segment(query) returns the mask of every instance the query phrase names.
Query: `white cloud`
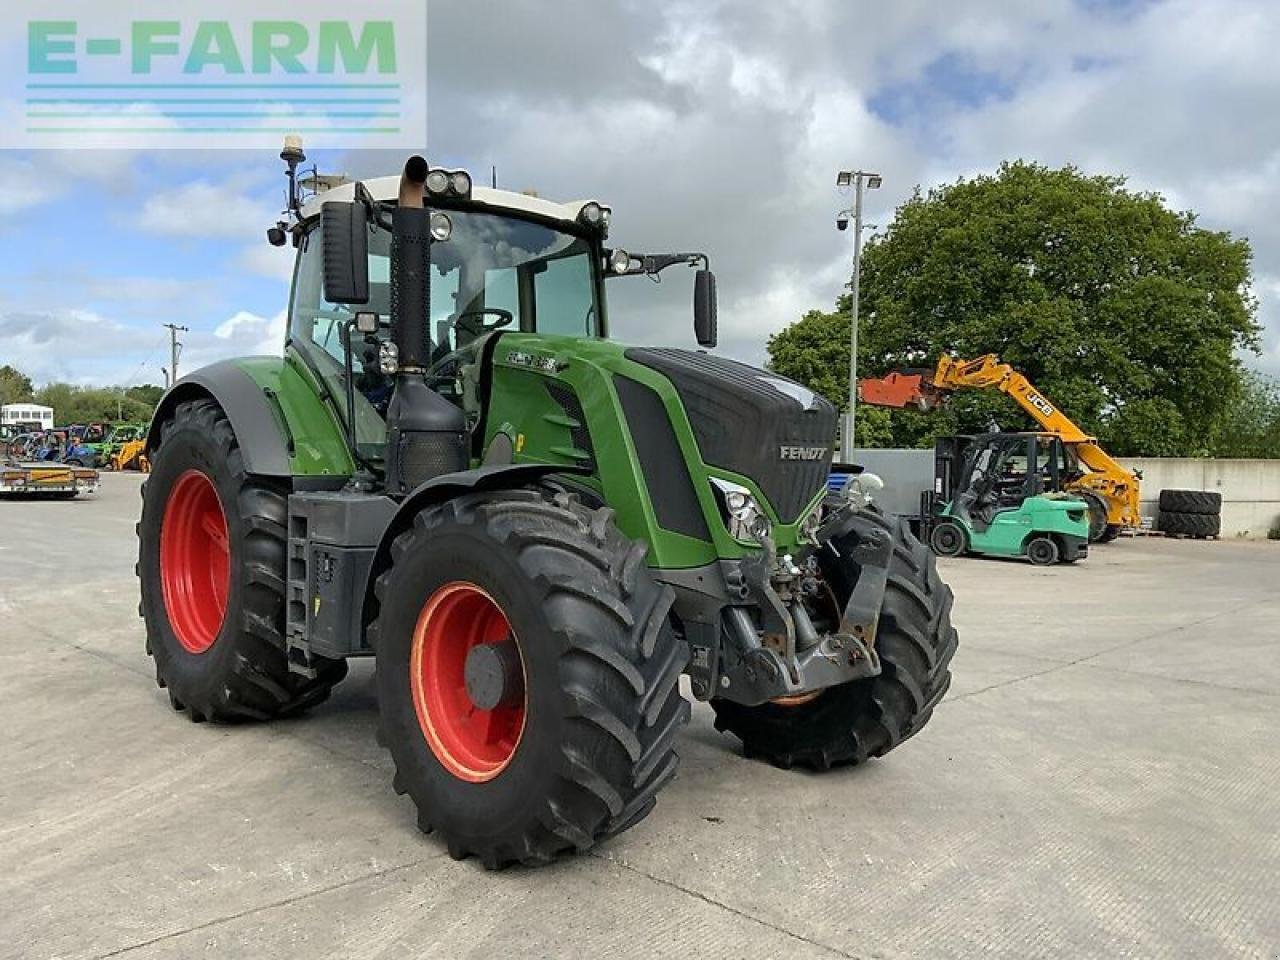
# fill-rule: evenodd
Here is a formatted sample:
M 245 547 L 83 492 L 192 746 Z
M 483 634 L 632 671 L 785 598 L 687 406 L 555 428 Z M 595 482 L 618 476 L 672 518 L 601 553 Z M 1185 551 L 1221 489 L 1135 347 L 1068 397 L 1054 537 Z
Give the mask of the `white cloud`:
M 242 352 L 252 354 L 280 355 L 282 351 L 286 319 L 286 313 L 282 311 L 273 317 L 267 318 L 242 310 L 218 326 L 212 333 L 215 338 L 229 345 L 233 345 Z
M 267 243 L 265 235 L 260 241 L 244 248 L 237 259 L 237 265 L 255 275 L 281 281 L 286 289 L 291 282 L 295 263 L 296 252 L 291 246 L 276 248 Z
M 132 384 L 140 382 L 164 383 L 163 368 L 169 367 L 169 339 L 167 331 L 137 327 L 91 311 L 70 309 L 49 311 L 0 310 L 0 357 L 28 374 L 38 384 L 56 380 L 80 384 Z M 180 371 L 186 372 L 219 360 L 248 355 L 281 355 L 286 321 L 285 312 L 266 318 L 243 310 L 211 329 L 194 329 L 181 334 Z
M 137 226 L 148 232 L 166 236 L 203 239 L 220 238 L 248 241 L 255 237 L 263 236 L 272 212 L 260 199 L 250 194 L 254 179 L 237 173 L 220 182 L 200 179 L 147 195 L 137 219 Z

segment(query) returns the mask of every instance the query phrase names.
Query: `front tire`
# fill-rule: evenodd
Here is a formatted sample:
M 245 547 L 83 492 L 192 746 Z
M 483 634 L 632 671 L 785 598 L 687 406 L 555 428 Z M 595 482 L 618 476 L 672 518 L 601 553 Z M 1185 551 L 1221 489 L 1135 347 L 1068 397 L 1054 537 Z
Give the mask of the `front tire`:
M 678 760 L 673 744 L 690 711 L 677 686 L 689 656 L 687 644 L 672 631 L 669 613 L 675 594 L 653 580 L 645 563 L 646 547 L 626 540 L 613 525 L 610 510 L 588 510 L 566 495 L 526 491 L 468 495 L 424 509 L 393 543 L 391 565 L 376 580 L 377 616 L 369 635 L 376 652 L 380 739 L 393 755 L 396 791 L 412 797 L 423 832 L 438 832 L 456 860 L 474 854 L 491 870 L 516 862 L 539 865 L 572 850 L 583 851 L 639 822 L 654 806 L 656 793 L 674 776 Z M 486 671 L 493 682 L 486 692 L 475 676 Z M 473 672 L 478 647 L 485 656 Z
M 179 403 L 172 418 L 162 425 L 153 471 L 144 486 L 138 569 L 147 634 L 146 650 L 155 660 L 157 684 L 168 689 L 171 705 L 195 721 L 265 720 L 295 714 L 325 699 L 346 671 L 345 661 L 317 660 L 314 679 L 289 671 L 284 635 L 287 491 L 247 475 L 235 435 L 221 408 L 211 399 Z
M 785 769 L 798 766 L 819 770 L 861 763 L 873 757 L 881 757 L 922 730 L 950 685 L 949 664 L 957 647 L 957 632 L 951 623 L 952 591 L 940 578 L 933 553 L 913 535 L 904 523 L 867 511 L 895 540 L 877 632 L 876 648 L 883 668 L 879 676 L 836 686 L 807 701 L 746 706 L 722 699 L 712 699 L 716 729 L 736 735 L 748 757 L 758 757 Z M 826 549 L 818 554 L 840 604 L 847 602 L 858 574 Z M 849 553 L 836 542 L 837 556 Z

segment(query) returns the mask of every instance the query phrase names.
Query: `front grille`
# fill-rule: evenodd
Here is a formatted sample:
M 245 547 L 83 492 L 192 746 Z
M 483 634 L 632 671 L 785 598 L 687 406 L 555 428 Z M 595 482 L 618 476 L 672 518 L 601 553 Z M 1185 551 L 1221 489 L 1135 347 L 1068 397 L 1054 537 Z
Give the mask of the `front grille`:
M 804 508 L 825 488 L 831 465 L 837 418 L 836 408 L 828 401 L 787 378 L 727 359 L 684 349 L 628 349 L 625 357 L 667 376 L 679 394 L 705 463 L 751 478 L 770 502 L 782 523 L 794 522 Z

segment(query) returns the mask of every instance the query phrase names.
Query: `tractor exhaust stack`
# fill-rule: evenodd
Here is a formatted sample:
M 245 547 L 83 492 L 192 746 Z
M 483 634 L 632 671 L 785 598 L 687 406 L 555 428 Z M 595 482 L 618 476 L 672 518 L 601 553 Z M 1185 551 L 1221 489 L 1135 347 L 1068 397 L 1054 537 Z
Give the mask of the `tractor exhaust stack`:
M 425 206 L 425 184 L 430 166 L 422 156 L 414 156 L 406 163 L 400 182 L 399 202 L 392 219 L 391 280 L 391 333 L 398 355 L 398 373 L 388 412 L 387 486 L 392 491 L 403 495 L 433 477 L 465 469 L 468 462 L 466 418 L 462 410 L 426 386 L 425 375 L 429 359 L 428 343 L 431 249 L 430 215 Z

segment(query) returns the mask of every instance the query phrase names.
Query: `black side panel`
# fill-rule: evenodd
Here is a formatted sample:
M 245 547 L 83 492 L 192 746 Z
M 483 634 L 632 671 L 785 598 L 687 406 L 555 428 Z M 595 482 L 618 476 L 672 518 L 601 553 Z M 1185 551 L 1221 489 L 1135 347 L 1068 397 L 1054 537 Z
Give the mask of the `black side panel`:
M 281 428 L 282 415 L 279 408 L 257 383 L 233 361 L 223 361 L 203 368 L 181 379 L 163 398 L 154 415 L 147 442 L 147 453 L 151 452 L 157 442 L 156 425 L 166 420 L 177 405 L 188 400 L 211 397 L 222 407 L 236 436 L 243 457 L 246 472 L 253 475 L 289 477 L 292 473 L 288 450 L 289 440 Z
M 647 386 L 625 377 L 615 375 L 614 382 L 633 441 L 637 450 L 649 495 L 657 515 L 658 524 L 666 530 L 709 542 L 711 537 L 694 489 L 687 462 L 681 451 L 667 412 L 658 394 Z
M 825 488 L 832 460 L 837 414 L 835 406 L 803 386 L 777 374 L 709 354 L 677 349 L 630 349 L 625 357 L 660 373 L 669 379 L 679 394 L 705 463 L 753 478 L 784 523 L 790 523 Z

